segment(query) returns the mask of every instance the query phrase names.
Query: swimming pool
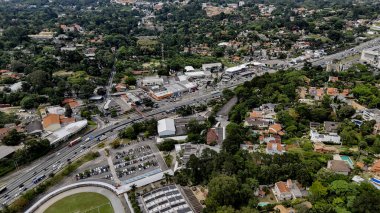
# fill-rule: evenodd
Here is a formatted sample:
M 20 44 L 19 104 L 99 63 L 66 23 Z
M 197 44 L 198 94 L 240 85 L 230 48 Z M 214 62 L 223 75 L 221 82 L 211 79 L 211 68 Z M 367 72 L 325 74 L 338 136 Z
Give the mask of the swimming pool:
M 340 158 L 348 163 L 352 169 L 354 167 L 354 163 L 353 162 L 349 156 L 341 155 Z
M 268 202 L 260 202 L 259 201 L 258 206 L 262 207 L 267 205 L 270 203 Z

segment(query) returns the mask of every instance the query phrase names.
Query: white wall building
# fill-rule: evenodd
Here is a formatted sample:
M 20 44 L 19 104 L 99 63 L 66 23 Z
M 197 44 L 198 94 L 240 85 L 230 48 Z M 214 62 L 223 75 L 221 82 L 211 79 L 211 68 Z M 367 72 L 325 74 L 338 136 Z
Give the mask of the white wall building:
M 175 128 L 174 119 L 167 118 L 165 119 L 159 120 L 158 123 L 157 127 L 158 133 L 160 137 L 171 136 L 175 135 L 176 130 Z
M 362 51 L 361 57 L 361 61 L 365 62 L 370 65 L 375 67 L 380 68 L 380 50 L 377 46 L 376 48 L 372 48 L 368 49 Z
M 336 133 L 321 134 L 314 130 L 310 130 L 310 139 L 313 143 L 320 142 L 327 142 L 337 144 L 341 144 L 341 137 Z
M 141 81 L 141 85 L 143 86 L 147 86 L 162 85 L 164 84 L 164 82 L 163 78 L 161 78 L 157 76 L 148 76 L 150 77 L 146 77 Z

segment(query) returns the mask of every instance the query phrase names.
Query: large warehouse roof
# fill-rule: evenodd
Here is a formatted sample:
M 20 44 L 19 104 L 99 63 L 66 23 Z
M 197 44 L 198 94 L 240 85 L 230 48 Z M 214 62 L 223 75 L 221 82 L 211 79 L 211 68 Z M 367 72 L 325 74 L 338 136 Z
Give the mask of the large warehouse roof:
M 158 121 L 158 127 L 157 125 L 158 131 L 159 134 L 163 132 L 169 131 L 171 132 L 175 132 L 175 128 L 174 119 L 166 118 L 168 119 L 163 119 Z
M 60 142 L 67 139 L 71 136 L 83 129 L 83 128 L 87 126 L 87 120 L 84 120 L 69 124 L 66 126 L 54 132 L 46 137 L 46 139 L 48 139 L 52 145 L 56 143 Z

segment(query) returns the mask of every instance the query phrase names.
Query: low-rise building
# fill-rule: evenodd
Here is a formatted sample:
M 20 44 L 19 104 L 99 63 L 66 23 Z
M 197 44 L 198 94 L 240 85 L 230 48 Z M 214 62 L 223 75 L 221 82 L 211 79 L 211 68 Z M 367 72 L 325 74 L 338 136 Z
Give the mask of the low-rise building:
M 339 122 L 337 122 L 325 121 L 324 124 L 324 128 L 325 132 L 330 133 L 337 133 L 338 131 L 339 126 Z
M 44 137 L 51 142 L 49 143 L 53 146 L 55 146 L 59 143 L 65 141 L 75 134 L 77 133 L 86 127 L 88 122 L 86 121 L 88 120 L 84 120 L 72 123 L 71 123 L 50 134 Z
M 224 138 L 224 129 L 221 127 L 217 127 L 213 128 L 210 128 L 207 133 L 206 138 L 206 143 L 209 145 L 217 144 L 221 144 L 223 142 Z
M 268 142 L 267 145 L 266 149 L 266 153 L 271 155 L 278 154 L 280 155 L 284 153 L 285 151 L 283 145 L 280 143 L 276 143 L 278 142 L 270 141 L 272 142 Z
M 159 77 L 160 76 L 147 76 L 149 77 L 144 77 L 141 82 L 141 86 L 150 86 L 163 85 L 164 83 L 164 79 Z
M 343 160 L 329 160 L 328 163 L 327 168 L 331 170 L 336 173 L 340 174 L 347 175 L 351 172 L 351 169 L 347 162 Z
M 300 189 L 297 184 L 297 181 L 294 181 L 290 179 L 289 178 L 286 182 L 280 181 L 275 183 L 274 192 L 274 193 L 276 197 L 279 201 L 294 199 L 300 198 L 304 196 L 303 195 Z
M 161 137 L 172 136 L 176 134 L 175 124 L 174 123 L 174 119 L 167 118 L 165 119 L 159 120 L 158 123 L 157 127 L 158 135 Z
M 270 121 L 260 119 L 248 118 L 246 120 L 245 118 L 244 126 L 247 127 L 251 127 L 257 129 L 264 129 L 268 128 L 271 123 Z
M 223 67 L 222 63 L 210 63 L 208 64 L 202 64 L 202 70 L 205 71 L 214 72 L 218 72 L 222 71 Z
M 321 134 L 314 130 L 310 130 L 310 140 L 314 143 L 319 142 L 328 143 L 341 144 L 341 137 L 336 133 Z
M 365 109 L 362 111 L 362 115 L 363 119 L 367 121 L 374 120 L 377 122 L 380 122 L 380 110 L 376 108 L 372 108 L 374 109 Z
M 75 122 L 75 118 L 68 118 L 58 114 L 48 114 L 47 116 L 43 118 L 42 123 L 43 127 L 45 131 L 55 131 L 61 128 L 61 127 L 69 124 Z
M 177 185 L 169 185 L 156 189 L 144 194 L 139 198 L 141 202 L 141 207 L 143 211 L 148 213 L 153 212 L 170 212 L 187 213 L 191 213 L 195 212 L 190 205 L 185 197 L 186 196 L 182 191 Z
M 380 49 L 378 47 L 374 47 L 374 48 L 367 49 L 362 51 L 361 57 L 361 61 L 362 61 L 368 64 L 377 68 L 380 68 Z

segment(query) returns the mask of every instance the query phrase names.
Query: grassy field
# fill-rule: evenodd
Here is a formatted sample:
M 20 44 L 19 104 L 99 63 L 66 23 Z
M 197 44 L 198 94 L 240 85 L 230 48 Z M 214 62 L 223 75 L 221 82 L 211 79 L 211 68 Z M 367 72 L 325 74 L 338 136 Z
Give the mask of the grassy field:
M 49 207 L 44 213 L 85 213 L 83 212 L 90 213 L 100 212 L 105 213 L 114 213 L 112 206 L 110 202 L 106 197 L 102 195 L 97 193 L 86 192 L 84 193 L 80 193 L 69 196 L 62 199 L 58 201 Z

